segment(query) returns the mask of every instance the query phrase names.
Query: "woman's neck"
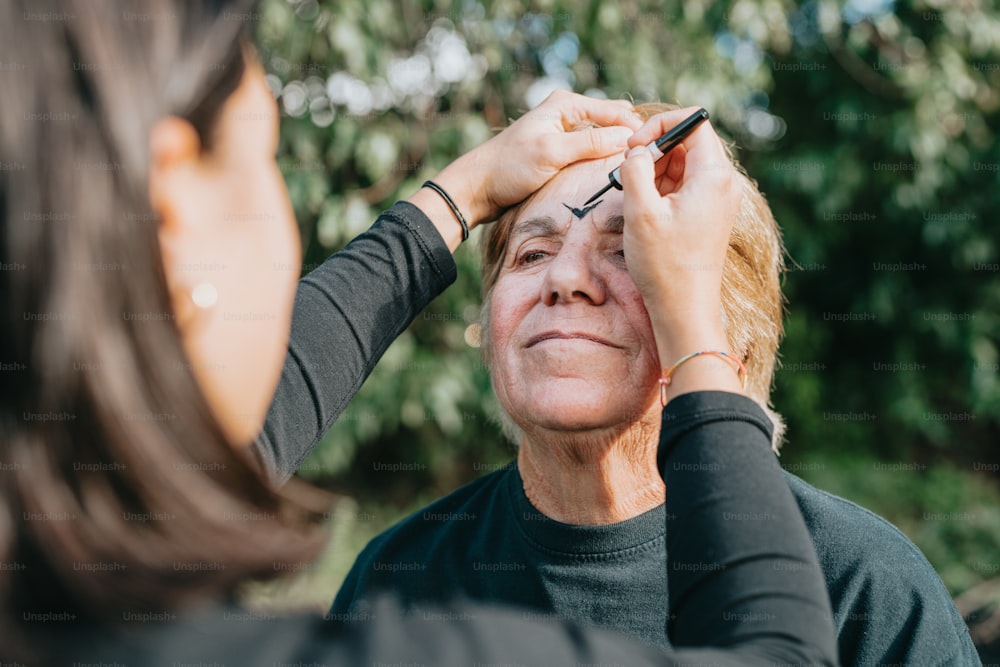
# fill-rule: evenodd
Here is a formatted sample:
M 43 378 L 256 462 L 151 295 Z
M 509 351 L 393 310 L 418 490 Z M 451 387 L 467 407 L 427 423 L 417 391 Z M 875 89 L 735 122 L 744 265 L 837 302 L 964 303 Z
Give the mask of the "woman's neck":
M 537 510 L 552 519 L 572 525 L 604 525 L 623 521 L 641 514 L 662 504 L 665 498 L 665 486 L 656 466 L 659 425 L 640 422 L 631 425 L 626 431 L 615 433 L 531 434 L 526 436 L 519 449 L 518 462 L 526 496 Z

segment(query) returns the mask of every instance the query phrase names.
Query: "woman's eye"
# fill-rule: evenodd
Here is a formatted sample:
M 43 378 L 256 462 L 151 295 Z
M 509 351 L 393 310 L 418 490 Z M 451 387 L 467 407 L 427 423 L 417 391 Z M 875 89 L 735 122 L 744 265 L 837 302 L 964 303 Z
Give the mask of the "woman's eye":
M 519 259 L 519 264 L 525 265 L 533 263 L 545 257 L 547 253 L 541 251 L 534 250 L 523 253 Z

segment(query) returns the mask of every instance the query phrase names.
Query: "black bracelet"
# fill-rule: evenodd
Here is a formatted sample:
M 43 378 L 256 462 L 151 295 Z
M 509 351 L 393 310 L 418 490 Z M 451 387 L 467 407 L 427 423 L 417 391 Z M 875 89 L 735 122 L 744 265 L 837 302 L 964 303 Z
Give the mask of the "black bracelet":
M 423 182 L 422 187 L 429 187 L 439 194 L 445 201 L 451 209 L 460 224 L 462 228 L 462 241 L 467 240 L 470 231 L 468 224 L 457 206 L 448 194 L 437 184 L 430 180 Z

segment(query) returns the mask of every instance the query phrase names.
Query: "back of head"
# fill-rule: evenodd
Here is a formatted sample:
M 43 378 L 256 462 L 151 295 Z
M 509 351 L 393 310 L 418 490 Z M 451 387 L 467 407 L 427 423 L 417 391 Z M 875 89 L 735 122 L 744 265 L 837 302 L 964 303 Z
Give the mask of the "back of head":
M 722 286 L 723 321 L 732 351 L 742 359 L 747 369 L 747 394 L 765 409 L 775 426 L 774 445 L 776 450 L 782 439 L 784 427 L 781 417 L 770 408 L 770 392 L 773 381 L 777 350 L 783 331 L 783 298 L 780 286 L 780 277 L 784 267 L 784 254 L 780 231 L 764 196 L 730 154 L 739 172 L 744 194 L 741 211 L 731 234 Z M 523 204 L 508 210 L 486 231 L 482 248 L 483 314 L 489 314 L 489 299 L 498 277 L 512 227 Z M 632 110 L 644 120 L 679 107 L 661 103 L 646 103 L 635 106 Z M 501 414 L 501 421 L 506 435 L 515 443 L 520 441 L 520 430 L 507 415 Z M 489 364 L 489 321 L 483 321 L 484 340 L 482 348 Z
M 172 114 L 189 120 L 210 149 L 214 119 L 243 76 L 246 26 L 253 2 L 146 0 L 140 2 L 8 0 L 0 5 L 0 325 L 0 533 L 0 587 L 0 633 L 9 652 L 15 636 L 31 647 L 40 615 L 62 611 L 120 621 L 123 609 L 160 609 L 226 593 L 247 576 L 274 574 L 277 563 L 312 557 L 320 544 L 312 531 L 287 518 L 282 500 L 263 484 L 254 464 L 233 450 L 211 412 L 186 361 L 169 298 L 148 187 L 149 135 L 155 121 Z

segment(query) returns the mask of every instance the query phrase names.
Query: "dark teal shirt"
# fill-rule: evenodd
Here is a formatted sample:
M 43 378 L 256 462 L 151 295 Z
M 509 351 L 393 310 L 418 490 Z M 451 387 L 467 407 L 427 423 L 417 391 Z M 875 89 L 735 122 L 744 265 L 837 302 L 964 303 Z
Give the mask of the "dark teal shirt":
M 526 619 L 571 619 L 620 631 L 657 645 L 666 646 L 666 582 L 662 574 L 666 558 L 665 509 L 663 505 L 624 522 L 605 526 L 575 526 L 553 521 L 536 510 L 525 496 L 518 469 L 512 464 L 463 487 L 404 520 L 372 540 L 358 558 L 336 598 L 331 614 L 342 619 L 364 611 L 368 597 L 388 587 L 409 607 L 458 599 L 500 602 L 531 609 L 522 613 Z M 822 568 L 833 608 L 841 663 L 845 665 L 981 665 L 964 622 L 939 577 L 915 545 L 891 524 L 853 503 L 824 492 L 787 473 L 785 477 L 804 516 Z M 754 521 L 753 514 L 733 518 Z

